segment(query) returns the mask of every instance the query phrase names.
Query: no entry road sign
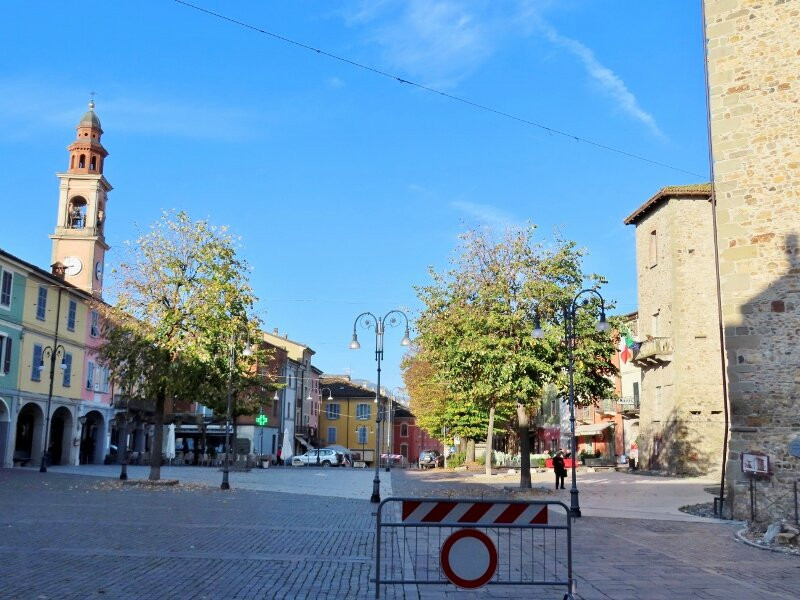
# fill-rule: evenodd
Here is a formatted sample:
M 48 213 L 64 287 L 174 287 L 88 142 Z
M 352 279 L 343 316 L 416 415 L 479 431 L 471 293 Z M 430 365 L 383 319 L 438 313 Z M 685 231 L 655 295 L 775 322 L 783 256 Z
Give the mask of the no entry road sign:
M 483 532 L 473 529 L 461 529 L 450 535 L 445 541 L 441 548 L 440 559 L 443 572 L 449 581 L 462 588 L 469 589 L 477 589 L 486 584 L 496 572 L 498 560 L 497 550 L 491 539 Z

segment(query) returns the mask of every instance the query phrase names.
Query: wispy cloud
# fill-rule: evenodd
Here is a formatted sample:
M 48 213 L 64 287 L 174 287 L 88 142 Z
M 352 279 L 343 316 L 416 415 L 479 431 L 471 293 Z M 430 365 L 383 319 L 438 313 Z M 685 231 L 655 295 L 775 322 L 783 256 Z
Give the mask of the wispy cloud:
M 494 49 L 494 21 L 486 11 L 493 3 L 482 1 L 465 4 L 452 0 L 383 0 L 379 2 L 365 1 L 360 3 L 344 17 L 349 25 L 370 27 L 366 39 L 382 49 L 384 61 L 392 67 L 412 76 L 420 78 L 422 83 L 439 87 L 451 87 L 469 75 L 491 55 Z
M 474 0 L 467 3 L 456 0 L 360 0 L 343 15 L 348 26 L 363 28 L 367 41 L 381 48 L 384 64 L 427 85 L 443 88 L 453 87 L 468 77 L 490 59 L 506 41 L 514 37 L 539 36 L 578 59 L 582 67 L 599 92 L 611 99 L 620 111 L 644 126 L 657 137 L 665 137 L 654 116 L 645 110 L 623 79 L 600 61 L 593 50 L 580 41 L 561 34 L 542 17 L 546 12 L 558 9 L 558 3 L 551 0 L 517 0 L 513 2 L 491 2 L 487 0 Z
M 97 112 L 105 128 L 119 132 L 142 133 L 152 136 L 169 136 L 196 139 L 210 139 L 232 141 L 251 136 L 259 116 L 246 111 L 172 98 L 110 94 L 97 97 Z M 50 86 L 35 81 L 0 79 L 0 136 L 22 138 L 34 135 L 46 129 L 74 126 L 88 103 L 88 92 L 76 89 L 70 90 L 58 85 Z
M 582 43 L 574 39 L 562 35 L 551 26 L 536 15 L 535 19 L 537 27 L 550 42 L 566 50 L 578 58 L 582 63 L 589 77 L 597 84 L 604 94 L 610 97 L 623 112 L 646 126 L 654 134 L 659 137 L 665 137 L 663 133 L 656 122 L 655 118 L 641 107 L 636 97 L 628 88 L 624 81 L 612 70 L 599 61 L 592 50 Z
M 516 219 L 508 213 L 491 205 L 471 202 L 467 201 L 452 201 L 450 206 L 460 211 L 476 221 L 479 225 L 502 229 L 516 224 Z

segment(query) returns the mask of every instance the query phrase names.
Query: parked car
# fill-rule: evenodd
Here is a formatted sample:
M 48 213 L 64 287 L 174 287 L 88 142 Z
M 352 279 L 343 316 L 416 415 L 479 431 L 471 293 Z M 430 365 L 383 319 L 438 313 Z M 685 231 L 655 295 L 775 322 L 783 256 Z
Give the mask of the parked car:
M 419 466 L 421 469 L 428 468 L 434 468 L 439 466 L 443 466 L 443 456 L 436 450 L 425 450 L 420 454 L 419 461 Z
M 323 467 L 339 466 L 343 464 L 344 458 L 342 454 L 330 449 L 325 448 L 321 449 L 312 449 L 301 455 L 292 458 L 292 466 L 314 466 L 319 465 Z

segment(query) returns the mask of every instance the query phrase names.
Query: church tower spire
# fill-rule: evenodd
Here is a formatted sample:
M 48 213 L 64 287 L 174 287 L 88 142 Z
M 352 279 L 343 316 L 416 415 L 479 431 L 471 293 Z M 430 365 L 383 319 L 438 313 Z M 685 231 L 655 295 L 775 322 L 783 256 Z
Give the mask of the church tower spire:
M 102 293 L 102 280 L 104 265 L 104 254 L 109 248 L 105 241 L 104 232 L 106 213 L 107 194 L 112 188 L 103 175 L 104 163 L 108 153 L 101 143 L 102 129 L 99 119 L 94 111 L 95 105 L 92 99 L 87 110 L 78 124 L 76 140 L 68 146 L 69 164 L 67 172 L 56 174 L 61 181 L 55 233 L 49 236 L 52 240 L 51 265 L 63 267 L 65 280 L 99 297 Z

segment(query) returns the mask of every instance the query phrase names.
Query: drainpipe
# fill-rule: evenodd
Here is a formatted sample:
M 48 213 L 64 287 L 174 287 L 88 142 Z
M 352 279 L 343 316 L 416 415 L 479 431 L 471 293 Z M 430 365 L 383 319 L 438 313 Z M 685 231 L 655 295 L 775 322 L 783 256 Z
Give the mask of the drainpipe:
M 707 130 L 709 174 L 711 187 L 712 231 L 715 265 L 715 276 L 717 303 L 718 332 L 720 345 L 720 358 L 724 415 L 724 428 L 721 467 L 719 514 L 722 517 L 725 494 L 726 467 L 728 447 L 730 422 L 730 401 L 727 383 L 725 342 L 724 335 L 724 325 L 721 296 L 718 235 L 717 223 L 713 144 L 711 125 L 710 89 L 709 85 L 708 52 L 705 7 L 705 1 L 701 0 L 701 11 L 703 39 Z

